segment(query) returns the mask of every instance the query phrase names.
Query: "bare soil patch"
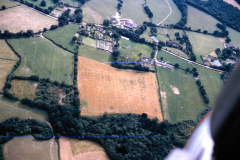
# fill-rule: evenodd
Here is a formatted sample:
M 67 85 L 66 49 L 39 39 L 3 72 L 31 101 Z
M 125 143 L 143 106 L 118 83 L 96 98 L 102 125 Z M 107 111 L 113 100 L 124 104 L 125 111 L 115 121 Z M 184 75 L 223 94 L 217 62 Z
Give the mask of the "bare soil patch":
M 240 5 L 234 0 L 222 0 L 234 6 L 234 7 L 238 7 L 236 8 L 240 9 Z
M 74 160 L 74 156 L 73 158 L 71 147 L 70 144 L 69 139 L 65 137 L 61 137 L 59 140 L 60 148 L 60 159 L 63 160 Z
M 217 53 L 216 55 L 215 51 L 214 51 L 209 54 L 209 55 L 213 57 L 218 58 Z
M 219 39 L 221 43 L 225 43 L 226 38 L 219 38 Z
M 25 31 L 25 33 L 28 29 L 32 29 L 34 32 L 38 32 L 39 30 L 43 30 L 43 28 L 47 28 L 49 29 L 51 25 L 57 25 L 58 23 L 58 21 L 56 20 L 43 15 L 29 8 L 22 6 L 16 6 L 18 7 L 10 8 L 8 9 L 0 12 L 0 30 L 5 31 L 3 30 L 8 30 L 11 32 L 15 33 L 20 31 L 21 30 Z
M 101 151 L 96 151 L 94 152 L 87 152 L 79 154 L 75 156 L 74 155 L 74 160 L 110 160 L 105 152 Z
M 78 86 L 80 93 L 78 98 L 83 99 L 88 102 L 88 107 L 81 107 L 81 115 L 88 116 L 97 116 L 101 115 L 106 111 L 109 113 L 131 113 L 138 114 L 147 113 L 149 118 L 157 117 L 161 121 L 163 120 L 159 103 L 157 90 L 158 86 L 156 77 L 155 73 L 135 71 L 133 70 L 122 70 L 114 68 L 105 64 L 100 63 L 96 61 L 81 57 L 79 57 L 78 66 Z
M 173 87 L 175 86 L 170 85 L 171 88 L 174 93 L 175 94 L 179 95 L 180 93 L 178 89 L 179 88 Z

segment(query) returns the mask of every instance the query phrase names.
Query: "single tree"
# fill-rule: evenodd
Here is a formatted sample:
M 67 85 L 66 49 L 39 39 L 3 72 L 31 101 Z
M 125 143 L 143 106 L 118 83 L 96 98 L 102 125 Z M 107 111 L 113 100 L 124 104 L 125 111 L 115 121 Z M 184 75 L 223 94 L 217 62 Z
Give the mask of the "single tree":
M 5 10 L 6 8 L 7 7 L 3 5 L 2 8 L 2 10 Z

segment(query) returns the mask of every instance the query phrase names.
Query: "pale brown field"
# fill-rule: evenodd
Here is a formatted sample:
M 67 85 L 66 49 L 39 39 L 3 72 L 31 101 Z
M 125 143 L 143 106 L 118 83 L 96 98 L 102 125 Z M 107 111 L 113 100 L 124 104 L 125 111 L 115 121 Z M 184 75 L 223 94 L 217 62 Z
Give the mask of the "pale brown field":
M 95 151 L 93 152 L 87 152 L 79 154 L 75 156 L 74 155 L 74 160 L 110 160 L 105 152 L 101 151 Z
M 138 114 L 147 113 L 149 118 L 157 117 L 161 121 L 163 121 L 159 102 L 157 90 L 158 86 L 156 76 L 154 73 L 147 72 L 143 72 L 131 70 L 123 70 L 117 69 L 105 64 L 96 61 L 81 57 L 79 57 L 78 70 L 78 86 L 80 93 L 80 99 L 84 99 L 88 104 L 81 108 L 81 115 L 88 116 L 97 116 L 101 115 L 106 111 L 109 113 L 131 113 Z
M 60 154 L 60 159 L 63 160 L 74 160 L 72 153 L 70 144 L 69 139 L 65 137 L 61 137 L 59 140 L 60 148 L 60 152 L 59 150 Z
M 51 25 L 57 25 L 58 23 L 58 21 L 54 19 L 50 18 L 28 8 L 23 6 L 16 6 L 18 7 L 10 8 L 8 9 L 0 12 L 0 30 L 5 31 L 3 30 L 8 30 L 11 32 L 15 33 L 20 31 L 21 30 L 25 31 L 25 33 L 28 29 L 32 29 L 34 32 L 38 32 L 39 30 L 43 30 L 43 28 L 45 28 L 49 29 Z

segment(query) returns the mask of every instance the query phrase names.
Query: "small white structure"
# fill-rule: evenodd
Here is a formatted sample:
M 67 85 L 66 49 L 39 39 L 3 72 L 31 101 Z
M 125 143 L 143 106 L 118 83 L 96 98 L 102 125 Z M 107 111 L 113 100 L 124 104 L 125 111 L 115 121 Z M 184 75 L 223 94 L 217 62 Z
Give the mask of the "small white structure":
M 129 40 L 129 38 L 122 36 L 121 37 L 122 39 L 130 41 Z

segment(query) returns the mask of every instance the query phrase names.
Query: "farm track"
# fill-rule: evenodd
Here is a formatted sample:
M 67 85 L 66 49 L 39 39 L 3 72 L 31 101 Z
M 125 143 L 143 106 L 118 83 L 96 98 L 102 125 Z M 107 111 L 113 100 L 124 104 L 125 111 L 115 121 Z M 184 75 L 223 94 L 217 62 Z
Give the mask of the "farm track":
M 17 60 L 9 59 L 5 58 L 1 58 L 0 56 L 0 59 L 5 60 L 7 60 L 17 62 Z
M 168 1 L 169 0 L 166 0 L 167 3 L 169 7 L 170 11 L 169 15 L 166 16 L 168 17 L 166 17 L 159 23 L 156 25 L 158 26 L 162 23 L 172 14 L 172 10 L 170 5 Z

